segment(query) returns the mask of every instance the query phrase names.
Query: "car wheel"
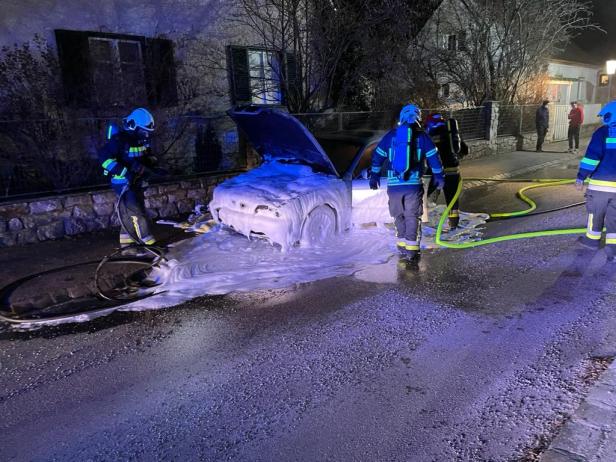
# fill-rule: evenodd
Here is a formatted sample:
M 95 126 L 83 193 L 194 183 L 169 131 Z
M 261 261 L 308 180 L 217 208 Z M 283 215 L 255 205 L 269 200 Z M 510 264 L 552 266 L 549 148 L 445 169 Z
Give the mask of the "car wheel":
M 324 243 L 331 239 L 336 233 L 336 213 L 330 206 L 324 205 L 316 207 L 309 213 L 304 222 L 302 229 L 300 244 L 304 246 L 311 246 Z

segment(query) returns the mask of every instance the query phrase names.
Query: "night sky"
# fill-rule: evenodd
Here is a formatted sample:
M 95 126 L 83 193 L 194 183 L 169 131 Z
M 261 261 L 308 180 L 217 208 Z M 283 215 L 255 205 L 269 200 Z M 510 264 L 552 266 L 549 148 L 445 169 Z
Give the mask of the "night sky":
M 606 32 L 596 31 L 588 31 L 575 38 L 575 43 L 592 57 L 598 64 L 608 59 L 616 59 L 616 0 L 592 0 L 594 13 L 591 21 L 597 24 Z

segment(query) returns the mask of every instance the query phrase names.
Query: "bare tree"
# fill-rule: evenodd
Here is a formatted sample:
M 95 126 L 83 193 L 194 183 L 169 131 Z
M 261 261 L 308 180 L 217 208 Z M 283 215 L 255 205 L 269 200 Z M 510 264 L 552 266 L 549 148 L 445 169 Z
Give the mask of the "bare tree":
M 426 82 L 424 78 L 416 79 L 414 73 L 416 66 L 409 61 L 408 51 L 409 45 L 415 38 L 425 23 L 430 18 L 442 0 L 409 1 L 405 0 L 373 0 L 362 10 L 361 29 L 353 44 L 346 52 L 345 61 L 339 70 L 341 87 L 338 102 L 355 107 L 374 110 L 385 109 L 407 101 L 411 98 L 415 99 Z
M 0 50 L 0 123 L 0 163 L 3 167 L 0 176 L 6 194 L 17 185 L 10 184 L 14 175 L 18 176 L 27 184 L 37 184 L 39 188 L 60 189 L 82 184 L 93 170 L 94 160 L 83 154 L 83 142 L 76 134 L 86 128 L 87 123 L 68 118 L 63 106 L 63 90 L 60 79 L 60 67 L 54 51 L 42 37 L 36 36 L 31 42 L 10 47 L 6 46 Z
M 548 58 L 555 52 L 561 49 L 580 31 L 594 26 L 590 22 L 591 13 L 590 2 L 583 0 L 459 0 L 455 2 L 445 2 L 434 16 L 432 23 L 422 33 L 422 39 L 414 43 L 411 51 L 426 73 L 435 76 L 440 83 L 448 83 L 458 90 L 458 101 L 479 105 L 488 100 L 497 100 L 509 103 L 517 102 L 533 93 L 532 88 L 545 70 Z
M 281 65 L 271 64 L 276 73 L 276 82 L 280 82 L 287 106 L 294 113 L 334 106 L 363 84 L 375 91 L 384 76 L 389 76 L 388 71 L 397 64 L 402 54 L 399 50 L 406 50 L 412 29 L 412 19 L 416 10 L 423 10 L 424 2 L 410 2 L 406 0 L 236 0 L 238 8 L 233 20 L 237 24 L 253 33 L 258 45 L 270 50 L 276 50 L 283 59 Z M 289 66 L 287 59 L 293 59 L 295 66 Z

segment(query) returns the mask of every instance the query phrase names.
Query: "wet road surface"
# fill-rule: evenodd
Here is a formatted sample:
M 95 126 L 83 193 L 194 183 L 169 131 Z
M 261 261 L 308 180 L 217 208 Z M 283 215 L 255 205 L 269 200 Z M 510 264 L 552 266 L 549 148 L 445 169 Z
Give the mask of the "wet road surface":
M 354 277 L 336 278 L 284 289 L 197 299 L 171 309 L 137 313 L 120 313 L 85 324 L 1 334 L 0 456 L 1 460 L 312 460 L 489 461 L 533 460 L 583 398 L 595 374 L 595 360 L 616 352 L 616 265 L 605 264 L 604 251 L 590 252 L 577 247 L 574 236 L 508 242 L 469 250 L 440 250 L 424 254 L 418 268 L 408 268 L 396 261 Z M 556 213 L 491 223 L 486 235 L 580 226 L 586 222 L 583 206 Z M 521 185 L 486 185 L 465 193 L 462 209 L 475 212 L 510 210 L 523 207 L 512 195 Z M 581 200 L 571 185 L 532 193 L 542 207 L 553 207 Z M 536 176 L 573 176 L 573 170 L 540 171 Z

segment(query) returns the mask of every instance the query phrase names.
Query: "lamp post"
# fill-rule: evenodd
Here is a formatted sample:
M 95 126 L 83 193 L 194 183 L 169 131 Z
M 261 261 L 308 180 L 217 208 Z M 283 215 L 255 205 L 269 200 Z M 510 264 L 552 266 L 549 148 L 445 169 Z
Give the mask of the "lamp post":
M 616 72 L 616 60 L 609 60 L 607 61 L 606 62 L 606 71 L 608 75 L 608 103 L 611 99 L 611 88 L 613 77 L 612 77 Z

